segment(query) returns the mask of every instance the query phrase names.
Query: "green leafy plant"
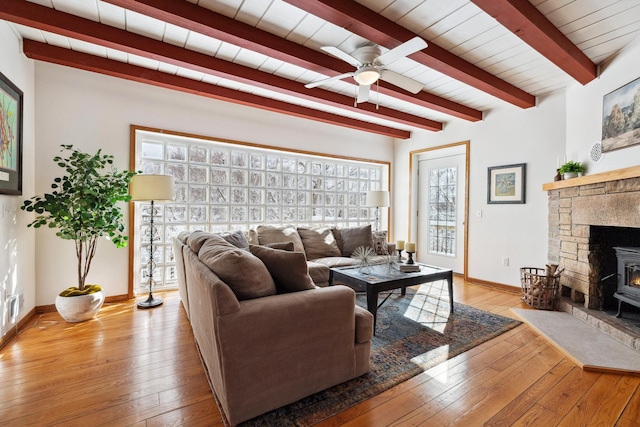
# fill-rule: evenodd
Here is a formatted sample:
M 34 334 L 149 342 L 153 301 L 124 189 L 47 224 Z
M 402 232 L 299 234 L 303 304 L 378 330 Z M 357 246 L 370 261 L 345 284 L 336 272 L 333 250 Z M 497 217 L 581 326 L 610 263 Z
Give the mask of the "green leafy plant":
M 585 169 L 586 169 L 584 165 L 582 163 L 573 161 L 568 161 L 560 167 L 559 172 L 560 173 L 562 174 L 567 173 L 584 173 Z
M 99 237 L 107 237 L 119 248 L 127 246 L 128 236 L 124 234 L 123 212 L 118 203 L 130 201 L 128 186 L 132 178 L 138 172 L 118 171 L 113 165 L 115 156 L 103 154 L 100 149 L 94 154 L 88 154 L 76 149 L 71 145 L 62 145 L 62 150 L 71 152 L 65 157 L 57 156 L 52 160 L 67 172 L 64 176 L 55 178 L 51 187 L 53 191 L 42 196 L 35 196 L 25 201 L 21 209 L 30 212 L 35 212 L 38 216 L 27 226 L 37 228 L 44 226 L 58 229 L 56 235 L 63 239 L 75 241 L 76 254 L 78 262 L 77 269 L 78 280 L 77 291 L 85 291 L 85 281 L 95 254 Z

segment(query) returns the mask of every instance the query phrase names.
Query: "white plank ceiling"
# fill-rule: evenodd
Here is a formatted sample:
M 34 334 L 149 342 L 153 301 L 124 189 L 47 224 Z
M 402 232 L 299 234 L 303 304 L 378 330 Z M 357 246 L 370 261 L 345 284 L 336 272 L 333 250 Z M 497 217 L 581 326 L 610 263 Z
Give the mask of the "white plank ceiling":
M 538 97 L 579 83 L 469 0 L 359 0 L 358 3 L 514 86 Z M 180 47 L 255 69 L 304 84 L 327 77 L 323 75 L 241 47 L 99 0 L 29 0 L 34 3 Z M 640 35 L 640 0 L 529 0 L 537 9 L 596 65 L 602 63 Z M 368 40 L 280 0 L 190 0 L 194 4 L 303 46 L 319 51 L 322 46 L 335 46 L 349 53 L 366 44 Z M 413 131 L 413 126 L 364 115 L 353 109 L 345 109 L 210 75 L 205 73 L 18 24 L 12 23 L 17 33 L 24 38 L 228 88 L 390 127 Z M 483 112 L 506 105 L 504 101 L 408 58 L 404 58 L 391 64 L 388 68 L 424 84 L 424 91 Z M 444 123 L 459 119 L 392 96 L 373 93 L 371 99 L 383 107 Z M 357 87 L 351 78 L 320 86 L 326 90 L 353 97 Z

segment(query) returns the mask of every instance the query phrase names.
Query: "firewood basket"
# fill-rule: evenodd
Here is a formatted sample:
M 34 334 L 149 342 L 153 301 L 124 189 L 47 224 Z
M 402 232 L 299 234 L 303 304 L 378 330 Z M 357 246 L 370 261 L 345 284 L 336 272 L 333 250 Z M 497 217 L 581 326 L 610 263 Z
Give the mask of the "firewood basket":
M 552 310 L 555 308 L 559 294 L 559 281 L 560 277 L 559 272 L 550 272 L 548 268 L 521 267 L 522 300 L 530 306 L 537 309 Z

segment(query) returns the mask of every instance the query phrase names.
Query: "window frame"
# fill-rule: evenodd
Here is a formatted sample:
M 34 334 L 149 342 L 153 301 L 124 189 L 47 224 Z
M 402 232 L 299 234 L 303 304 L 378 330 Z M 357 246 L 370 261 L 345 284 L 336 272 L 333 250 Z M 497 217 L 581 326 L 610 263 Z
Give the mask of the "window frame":
M 162 237 L 160 242 L 154 242 L 154 259 L 160 264 L 154 271 L 154 279 L 157 283 L 156 290 L 175 289 L 175 278 L 171 279 L 172 285 L 165 284 L 165 274 L 171 266 L 175 274 L 175 266 L 171 263 L 172 246 L 165 233 L 165 225 L 172 225 L 163 217 L 167 212 L 177 207 L 183 210 L 187 221 L 181 222 L 189 232 L 203 227 L 192 225 L 188 218 L 192 207 L 207 207 L 206 231 L 216 232 L 252 228 L 260 224 L 282 225 L 287 224 L 313 226 L 353 226 L 373 223 L 375 219 L 374 207 L 364 206 L 366 191 L 390 188 L 391 162 L 344 156 L 251 143 L 131 125 L 130 134 L 130 166 L 132 170 L 141 170 L 143 157 L 142 143 L 184 146 L 184 151 L 175 159 L 168 159 L 163 149 L 163 159 L 155 159 L 164 166 L 155 171 L 145 166 L 144 173 L 166 173 L 165 166 L 186 165 L 186 176 L 176 182 L 178 201 L 154 204 L 161 212 L 154 220 Z M 203 185 L 211 189 L 214 185 L 211 171 L 219 167 L 228 171 L 226 183 L 215 186 L 228 188 L 227 201 L 231 196 L 231 192 L 236 190 L 239 197 L 244 193 L 245 203 L 240 203 L 237 207 L 246 208 L 246 221 L 232 222 L 230 205 L 218 205 L 229 206 L 225 225 L 211 225 L 210 216 L 216 204 L 189 201 L 189 190 L 182 191 L 191 184 L 199 188 L 197 183 L 189 182 L 189 155 L 193 148 L 208 148 L 207 162 L 191 162 L 195 166 L 210 169 Z M 129 220 L 130 240 L 129 258 L 130 262 L 129 297 L 148 291 L 146 278 L 142 276 L 147 271 L 141 252 L 148 242 L 143 242 L 148 221 L 142 221 L 143 213 L 150 207 L 148 203 L 131 203 Z M 251 174 L 256 171 L 248 162 L 245 167 L 233 164 L 232 153 L 246 154 L 248 158 L 255 153 L 263 157 L 264 165 L 258 172 L 262 177 L 264 187 L 252 187 Z M 308 199 L 302 207 L 297 198 L 294 207 L 296 214 L 306 208 L 307 217 L 283 218 L 282 212 L 290 207 L 292 192 L 306 194 Z M 284 158 L 305 161 L 309 169 L 305 172 L 291 171 L 291 164 L 283 173 L 282 168 Z M 272 204 L 267 201 L 267 179 L 279 179 L 275 193 L 279 193 L 279 202 Z M 286 189 L 282 187 L 285 176 L 296 176 L 296 187 L 300 177 L 307 177 L 306 188 Z M 214 150 L 229 152 L 229 162 L 225 165 L 211 164 L 210 152 Z M 255 205 L 248 202 L 249 193 L 253 188 L 263 192 L 263 203 Z M 280 167 L 270 171 L 266 164 L 268 155 L 280 158 Z M 252 221 L 248 214 L 252 208 L 263 208 L 262 221 Z M 337 171 L 325 176 L 330 164 L 346 168 L 345 176 L 337 177 Z M 280 210 L 280 221 L 274 221 L 267 214 L 268 209 Z M 358 176 L 349 176 L 349 166 L 357 166 Z M 337 218 L 337 205 L 345 211 L 343 218 Z M 325 177 L 334 180 L 332 189 L 326 187 Z M 327 207 L 323 201 L 327 198 L 334 198 L 334 204 Z M 239 180 L 232 183 L 229 178 L 235 171 Z M 181 231 L 173 228 L 167 234 L 173 237 Z M 377 170 L 377 177 L 371 179 L 366 175 L 371 173 Z M 327 215 L 330 209 L 336 209 L 333 218 Z M 338 181 L 344 185 L 343 191 L 338 191 Z M 287 205 L 283 199 L 286 192 L 287 198 Z M 315 216 L 320 208 L 323 213 Z M 361 170 L 370 170 L 365 175 Z M 312 188 L 319 185 L 323 188 Z

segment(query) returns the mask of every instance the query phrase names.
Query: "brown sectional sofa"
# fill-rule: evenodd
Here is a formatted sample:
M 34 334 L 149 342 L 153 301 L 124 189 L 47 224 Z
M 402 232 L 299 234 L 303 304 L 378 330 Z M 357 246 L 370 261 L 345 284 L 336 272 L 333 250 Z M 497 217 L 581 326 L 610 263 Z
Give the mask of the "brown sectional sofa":
M 365 373 L 369 371 L 369 355 L 374 321 L 370 313 L 356 305 L 354 291 L 346 286 L 317 287 L 310 276 L 306 256 L 293 248 L 298 242 L 275 241 L 268 243 L 266 229 L 260 229 L 257 234 L 266 243 L 252 247 L 240 232 L 222 235 L 199 232 L 183 233 L 173 242 L 178 268 L 179 291 L 213 391 L 229 423 L 234 425 Z M 317 262 L 323 280 L 328 281 L 328 266 Z M 268 246 L 284 247 L 289 250 L 276 249 Z
M 395 253 L 395 244 L 387 244 L 387 232 L 372 232 L 371 225 L 358 227 L 342 228 L 325 227 L 318 228 L 286 226 L 282 227 L 266 226 L 259 226 L 254 230 L 248 231 L 248 240 L 250 244 L 258 244 L 262 245 L 285 241 L 293 241 L 295 250 L 304 251 L 306 256 L 310 275 L 317 286 L 323 287 L 328 286 L 329 278 L 329 267 L 356 265 L 357 260 L 351 257 L 354 250 L 360 246 L 368 246 L 374 248 L 377 255 L 373 257 L 373 262 L 383 262 L 385 253 Z

